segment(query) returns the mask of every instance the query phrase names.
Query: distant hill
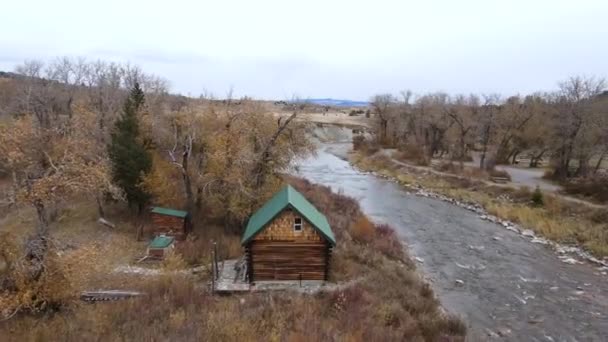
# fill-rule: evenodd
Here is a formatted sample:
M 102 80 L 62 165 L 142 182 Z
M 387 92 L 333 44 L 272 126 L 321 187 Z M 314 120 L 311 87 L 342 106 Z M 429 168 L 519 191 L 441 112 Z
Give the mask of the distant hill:
M 324 106 L 345 107 L 364 107 L 369 105 L 369 102 L 363 101 L 357 101 L 337 99 L 325 98 L 320 99 L 307 99 L 306 102 L 312 103 L 318 105 Z
M 20 75 L 15 73 L 11 72 L 0 71 L 0 78 L 8 78 L 15 79 L 22 78 L 24 77 Z

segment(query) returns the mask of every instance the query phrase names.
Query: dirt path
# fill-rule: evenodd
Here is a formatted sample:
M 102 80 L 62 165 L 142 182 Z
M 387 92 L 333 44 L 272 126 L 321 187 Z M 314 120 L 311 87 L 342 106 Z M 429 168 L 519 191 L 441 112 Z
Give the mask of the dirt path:
M 573 197 L 564 195 L 559 193 L 560 187 L 543 180 L 539 183 L 535 176 L 537 171 L 532 171 L 512 168 L 510 169 L 515 169 L 516 173 L 511 174 L 511 171 L 508 171 L 514 179 L 515 181 L 504 183 L 496 183 L 489 181 L 480 179 L 476 179 L 489 186 L 495 186 L 516 189 L 522 186 L 527 186 L 531 188 L 534 188 L 536 184 L 544 184 L 541 188 L 543 191 L 547 191 L 565 201 L 595 208 L 606 208 L 608 205 L 598 204 Z M 391 156 L 390 150 L 385 150 L 384 153 L 396 164 L 408 168 L 431 173 L 439 176 L 448 177 L 455 177 L 466 178 L 466 177 L 444 172 L 438 171 L 430 167 L 420 166 L 397 160 Z
M 505 171 L 509 173 L 512 179 L 512 181 L 508 184 L 515 186 L 526 186 L 532 188 L 539 187 L 541 190 L 555 193 L 563 188 L 542 178 L 545 170 L 537 168 L 524 168 L 505 165 L 497 165 L 496 169 Z M 473 167 L 479 167 L 479 157 L 477 154 L 473 154 L 474 162 L 466 162 L 465 165 Z
M 531 243 L 517 234 L 481 219 L 474 213 L 439 200 L 419 197 L 409 193 L 396 184 L 356 170 L 347 162 L 328 152 L 325 145 L 316 157 L 300 162 L 298 174 L 312 181 L 330 186 L 360 200 L 363 211 L 375 220 L 392 225 L 408 245 L 412 254 L 419 258 L 421 269 L 431 281 L 443 304 L 448 310 L 461 314 L 470 326 L 472 341 L 498 339 L 512 341 L 608 341 L 608 282 L 596 267 L 587 264 L 571 265 L 561 262 L 553 251 L 541 245 Z M 345 148 L 333 146 L 329 150 L 336 152 Z

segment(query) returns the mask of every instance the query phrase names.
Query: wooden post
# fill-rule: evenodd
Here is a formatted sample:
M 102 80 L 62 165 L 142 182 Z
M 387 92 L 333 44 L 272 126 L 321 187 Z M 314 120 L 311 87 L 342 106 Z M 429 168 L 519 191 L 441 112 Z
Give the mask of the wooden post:
M 299 273 L 299 286 L 302 287 L 302 275 L 303 274 Z
M 216 272 L 216 266 L 214 261 L 215 259 L 215 250 L 212 250 L 212 294 L 215 294 L 215 290 Z
M 217 243 L 215 242 L 213 243 L 214 247 L 214 254 L 213 252 L 214 258 L 214 264 L 216 272 L 216 276 L 219 277 L 218 261 L 217 258 Z

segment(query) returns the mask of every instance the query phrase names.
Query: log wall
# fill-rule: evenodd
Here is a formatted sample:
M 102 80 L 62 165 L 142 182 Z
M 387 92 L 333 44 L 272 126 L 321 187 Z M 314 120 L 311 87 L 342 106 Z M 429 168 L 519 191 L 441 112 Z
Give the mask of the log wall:
M 184 219 L 182 218 L 166 215 L 156 214 L 158 213 L 151 213 L 152 225 L 152 229 L 155 234 L 165 234 L 169 236 L 173 236 L 179 239 L 185 238 L 187 232 L 185 229 Z
M 250 269 L 249 277 L 252 281 L 285 280 L 327 280 L 328 265 L 330 254 L 330 248 L 328 244 L 323 241 L 298 242 L 280 241 L 268 241 L 258 240 L 253 242 L 247 247 Z

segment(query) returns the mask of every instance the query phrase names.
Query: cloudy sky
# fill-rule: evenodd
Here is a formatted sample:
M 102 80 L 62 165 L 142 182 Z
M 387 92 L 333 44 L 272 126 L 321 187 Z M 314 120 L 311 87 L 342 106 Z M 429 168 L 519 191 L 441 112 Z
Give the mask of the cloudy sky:
M 375 93 L 410 89 L 415 92 L 442 91 L 453 93 L 523 93 L 554 88 L 557 81 L 574 74 L 608 76 L 608 0 L 501 0 L 417 0 L 367 0 L 298 0 L 189 0 L 155 1 L 111 0 L 97 1 L 75 0 L 3 1 L 0 24 L 0 70 L 11 70 L 24 59 L 50 59 L 57 56 L 84 56 L 88 58 L 130 62 L 140 65 L 144 70 L 168 78 L 173 91 L 196 96 L 205 90 L 221 97 L 232 87 L 236 94 L 268 99 L 286 99 L 296 95 L 303 98 L 331 97 L 365 100 Z

